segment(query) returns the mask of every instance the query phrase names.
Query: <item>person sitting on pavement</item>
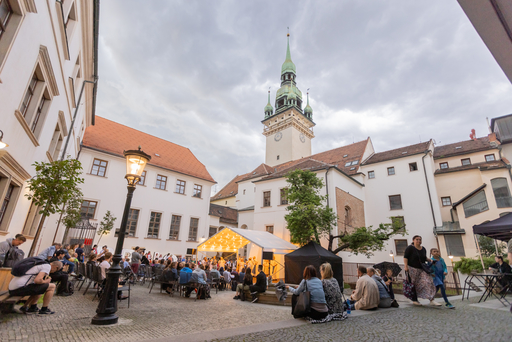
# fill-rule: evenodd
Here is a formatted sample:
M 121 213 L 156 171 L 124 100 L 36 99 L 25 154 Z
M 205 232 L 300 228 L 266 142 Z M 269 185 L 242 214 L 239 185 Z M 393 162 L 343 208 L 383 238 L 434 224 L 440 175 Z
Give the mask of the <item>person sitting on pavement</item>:
M 306 287 L 310 294 L 310 311 L 306 316 L 314 320 L 322 320 L 328 316 L 328 309 L 322 282 L 317 276 L 317 271 L 313 265 L 309 265 L 305 267 L 303 274 L 303 279 L 297 288 L 294 288 L 290 286 L 286 286 L 292 293 L 292 312 L 294 311 L 297 299 L 300 293 L 306 291 Z
M 56 286 L 51 281 L 49 274 L 56 271 L 60 268 L 62 268 L 62 263 L 54 261 L 50 264 L 46 263 L 32 267 L 23 276 L 13 277 L 9 284 L 9 294 L 12 296 L 30 296 L 23 306 L 20 308 L 20 312 L 27 313 L 52 314 L 56 313 L 48 308 L 54 293 Z M 44 294 L 42 307 L 39 311 L 37 303 L 41 295 Z
M 508 274 L 512 273 L 511 267 L 510 267 L 508 263 L 504 262 L 503 257 L 501 256 L 496 256 L 495 259 L 496 262 L 490 265 L 489 269 L 492 270 L 497 270 L 498 272 L 499 273 L 504 274 Z M 509 282 L 512 278 L 512 276 L 508 275 L 502 277 L 498 279 L 498 281 L 503 288 L 507 286 Z
M 44 260 L 48 260 L 52 258 L 57 250 L 59 250 L 62 248 L 62 244 L 58 243 L 54 243 L 53 245 L 47 248 L 41 252 L 38 256 L 40 258 Z
M 244 274 L 243 282 L 239 283 L 237 286 L 235 295 L 233 299 L 240 299 L 245 300 L 245 294 L 246 292 L 250 292 L 250 286 L 252 286 L 253 277 L 250 268 L 246 269 L 245 273 L 241 273 L 239 274 Z
M 256 281 L 255 285 L 251 285 L 250 288 L 251 294 L 253 298 L 252 299 L 252 303 L 254 303 L 259 300 L 258 299 L 257 294 L 266 292 L 267 286 L 267 282 L 266 275 L 263 271 L 263 265 L 259 264 L 261 265 L 258 265 L 258 269 L 259 273 L 256 277 Z
M 352 293 L 350 300 L 355 302 L 352 309 L 357 310 L 368 310 L 377 308 L 380 302 L 378 286 L 374 280 L 368 276 L 366 267 L 360 265 L 357 270 L 357 274 L 359 278 L 356 283 L 356 289 Z
M 395 298 L 393 290 L 393 270 L 391 269 L 386 269 L 385 275 L 382 278 L 388 289 L 388 293 L 389 293 L 391 299 L 394 300 Z
M 320 270 L 323 288 L 328 309 L 328 314 L 339 313 L 343 313 L 343 303 L 341 291 L 337 279 L 333 278 L 333 274 L 332 267 L 330 263 L 325 263 L 320 266 Z
M 26 241 L 26 237 L 21 234 L 16 234 L 14 238 L 9 238 L 2 242 L 0 242 L 0 255 L 4 255 L 3 267 L 11 267 L 16 262 L 24 258 L 24 253 L 21 249 L 17 248 Z
M 69 275 L 65 272 L 62 269 L 64 257 L 65 252 L 59 249 L 50 260 L 50 263 L 59 262 L 61 266 L 58 270 L 54 271 L 49 274 L 53 283 L 59 282 L 59 286 L 57 290 L 57 296 L 69 296 L 72 294 L 68 292 L 68 281 Z
M 367 267 L 367 272 L 368 276 L 372 278 L 377 285 L 378 289 L 379 297 L 379 302 L 378 307 L 381 308 L 390 308 L 391 306 L 392 300 L 388 292 L 387 287 L 384 282 L 380 276 L 376 274 L 375 269 L 371 267 Z

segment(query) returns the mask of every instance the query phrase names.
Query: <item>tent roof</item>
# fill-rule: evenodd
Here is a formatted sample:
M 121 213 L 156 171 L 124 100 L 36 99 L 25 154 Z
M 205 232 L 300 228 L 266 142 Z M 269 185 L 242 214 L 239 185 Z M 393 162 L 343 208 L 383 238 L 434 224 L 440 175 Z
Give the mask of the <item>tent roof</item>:
M 324 248 L 320 245 L 315 242 L 311 241 L 309 243 L 298 249 L 288 254 L 287 253 L 287 257 L 299 257 L 320 256 L 326 258 L 334 259 L 338 259 L 343 260 L 340 257 Z
M 236 228 L 227 228 L 229 227 L 223 229 L 202 243 L 198 245 L 198 251 L 207 252 L 234 252 L 243 247 L 249 243 L 253 243 L 261 248 L 265 251 L 272 251 L 278 253 L 287 253 L 298 248 L 296 246 L 266 231 L 258 231 Z
M 512 214 L 510 213 L 499 218 L 489 222 L 478 225 L 473 225 L 473 230 L 474 234 L 486 236 L 495 239 L 503 241 L 507 241 L 512 239 Z

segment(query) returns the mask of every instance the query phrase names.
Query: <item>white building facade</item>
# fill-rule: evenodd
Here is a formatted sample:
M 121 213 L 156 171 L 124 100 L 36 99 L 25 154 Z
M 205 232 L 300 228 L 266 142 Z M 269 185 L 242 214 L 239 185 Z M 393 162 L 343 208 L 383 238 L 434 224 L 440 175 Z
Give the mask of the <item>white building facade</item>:
M 0 15 L 0 129 L 3 133 L 3 141 L 10 146 L 0 150 L 0 240 L 22 233 L 28 240 L 21 247 L 27 255 L 31 247 L 41 218 L 36 209 L 26 198 L 26 181 L 35 175 L 34 162 L 50 162 L 61 158 L 63 154 L 75 158 L 78 154 L 85 128 L 93 124 L 95 119 L 94 113 L 96 84 L 97 56 L 96 52 L 97 38 L 94 34 L 98 28 L 94 29 L 94 17 L 98 15 L 97 1 L 69 0 L 61 2 L 38 0 L 2 0 Z M 46 221 L 43 227 L 45 236 L 54 236 Z

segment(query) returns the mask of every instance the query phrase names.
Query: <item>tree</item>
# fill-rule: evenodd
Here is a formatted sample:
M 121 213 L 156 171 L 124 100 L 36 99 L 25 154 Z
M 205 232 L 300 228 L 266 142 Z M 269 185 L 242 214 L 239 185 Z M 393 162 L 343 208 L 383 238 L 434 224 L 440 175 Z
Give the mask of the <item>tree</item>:
M 108 209 L 105 215 L 100 223 L 100 227 L 97 233 L 99 236 L 100 234 L 100 238 L 98 241 L 98 245 L 101 240 L 102 236 L 107 235 L 108 235 L 113 228 L 114 226 L 114 222 L 115 222 L 117 218 L 113 216 L 109 210 Z
M 326 205 L 327 196 L 322 196 L 318 194 L 324 185 L 322 180 L 317 177 L 315 173 L 308 170 L 294 170 L 286 176 L 289 187 L 285 190 L 290 205 L 286 208 L 289 213 L 285 217 L 290 234 L 292 243 L 297 243 L 302 246 L 312 240 L 320 244 L 320 238 L 325 237 L 329 239 L 328 250 L 336 254 L 341 251 L 349 249 L 352 253 L 357 254 L 361 253 L 370 257 L 374 252 L 383 250 L 385 243 L 391 236 L 399 234 L 406 235 L 406 230 L 402 220 L 392 220 L 392 223 L 381 223 L 376 230 L 371 227 L 360 227 L 349 233 L 344 233 L 334 236 L 332 232 L 337 220 L 337 216 L 332 209 Z M 339 239 L 338 246 L 333 250 L 334 239 Z
M 495 240 L 489 237 L 483 236 L 478 236 L 478 240 L 480 248 L 482 255 L 488 257 L 496 255 L 496 251 Z M 498 250 L 501 255 L 506 254 L 506 244 L 500 241 L 497 241 L 498 246 Z
M 45 162 L 36 162 L 32 165 L 35 167 L 36 175 L 28 181 L 28 188 L 30 192 L 25 195 L 29 200 L 32 200 L 33 204 L 40 208 L 39 213 L 42 217 L 37 229 L 29 254 L 29 256 L 33 256 L 45 219 L 52 214 L 63 212 L 63 204 L 74 198 L 81 197 L 82 193 L 78 185 L 85 181 L 80 177 L 82 168 L 81 164 L 78 160 L 67 158 L 69 159 L 49 163 Z
M 78 223 L 82 220 L 81 207 L 83 200 L 82 196 L 78 196 L 72 198 L 66 203 L 65 210 L 63 211 L 61 219 L 59 219 L 57 227 L 59 226 L 60 221 L 62 221 L 66 229 L 65 230 L 63 241 L 67 241 L 67 236 L 70 228 L 76 227 Z M 54 233 L 57 234 L 57 231 Z

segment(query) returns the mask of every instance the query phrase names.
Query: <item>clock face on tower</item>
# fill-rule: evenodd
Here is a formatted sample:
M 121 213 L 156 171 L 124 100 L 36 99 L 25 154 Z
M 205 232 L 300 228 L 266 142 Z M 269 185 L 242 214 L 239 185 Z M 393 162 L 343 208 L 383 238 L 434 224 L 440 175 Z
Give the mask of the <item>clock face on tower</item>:
M 299 136 L 301 142 L 304 143 L 306 139 L 305 138 L 304 134 L 302 132 Z
M 275 134 L 274 139 L 276 141 L 277 141 L 281 140 L 282 136 L 282 132 L 279 132 Z

